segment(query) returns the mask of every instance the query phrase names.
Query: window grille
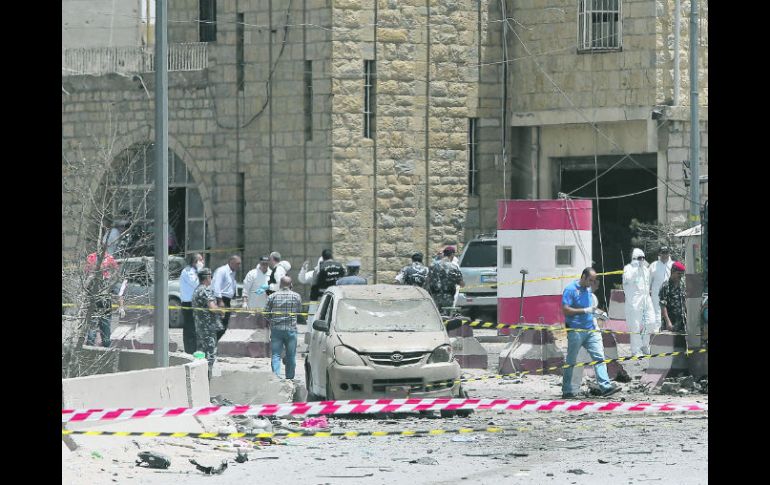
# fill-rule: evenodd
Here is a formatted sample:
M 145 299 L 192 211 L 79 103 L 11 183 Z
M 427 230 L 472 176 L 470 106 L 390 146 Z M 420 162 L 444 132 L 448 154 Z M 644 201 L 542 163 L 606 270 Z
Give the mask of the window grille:
M 607 51 L 620 50 L 622 46 L 622 0 L 579 0 L 578 17 L 578 51 Z
M 375 78 L 375 61 L 371 60 L 364 60 L 364 122 L 363 137 L 373 139 L 375 131 L 375 113 L 376 101 Z

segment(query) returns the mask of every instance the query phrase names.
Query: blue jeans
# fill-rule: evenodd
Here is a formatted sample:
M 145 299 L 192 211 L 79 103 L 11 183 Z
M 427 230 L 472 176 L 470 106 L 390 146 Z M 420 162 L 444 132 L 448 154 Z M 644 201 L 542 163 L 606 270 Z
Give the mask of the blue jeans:
M 282 351 L 285 345 L 286 351 L 286 379 L 294 379 L 295 375 L 297 335 L 296 330 L 289 330 L 271 329 L 271 349 L 272 359 L 271 364 L 273 372 L 280 378 L 281 362 L 281 357 Z
M 566 363 L 570 365 L 576 364 L 577 357 L 581 347 L 585 347 L 590 357 L 591 361 L 604 360 L 603 345 L 601 334 L 598 332 L 583 332 L 567 331 L 568 346 Z M 606 364 L 601 363 L 594 366 L 597 382 L 602 390 L 609 390 L 611 385 L 607 370 Z M 563 370 L 563 379 L 562 390 L 563 394 L 576 394 L 580 389 L 572 389 L 572 380 L 574 368 L 571 367 Z
M 98 316 L 92 317 L 92 321 L 87 333 L 86 345 L 95 345 L 97 333 L 97 326 L 101 337 L 103 347 L 110 347 L 111 343 L 110 337 L 111 335 L 111 315 L 102 315 Z

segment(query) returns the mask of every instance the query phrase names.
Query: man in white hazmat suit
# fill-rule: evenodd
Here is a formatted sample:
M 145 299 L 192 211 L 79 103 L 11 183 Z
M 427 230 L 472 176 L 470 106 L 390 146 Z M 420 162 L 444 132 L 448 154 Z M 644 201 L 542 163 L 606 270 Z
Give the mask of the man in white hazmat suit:
M 638 248 L 634 248 L 632 252 L 632 261 L 623 268 L 623 285 L 625 296 L 625 314 L 630 336 L 631 351 L 633 355 L 649 354 L 650 333 L 653 331 L 654 315 L 650 293 L 650 270 L 646 263 L 644 252 Z
M 661 311 L 659 293 L 661 288 L 670 278 L 673 261 L 670 257 L 670 249 L 665 246 L 661 247 L 658 255 L 659 259 L 650 265 L 651 285 L 651 295 L 654 313 L 654 332 L 660 331 L 662 322 L 661 317 Z

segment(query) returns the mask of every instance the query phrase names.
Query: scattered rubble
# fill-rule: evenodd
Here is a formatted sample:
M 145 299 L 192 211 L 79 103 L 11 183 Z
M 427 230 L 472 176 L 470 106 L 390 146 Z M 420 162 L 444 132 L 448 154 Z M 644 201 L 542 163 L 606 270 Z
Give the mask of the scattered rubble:
M 189 462 L 197 467 L 196 469 L 208 475 L 222 474 L 227 468 L 228 464 L 228 460 L 223 460 L 220 466 L 216 467 L 212 466 L 204 466 L 197 463 L 194 459 L 190 459 Z
M 138 453 L 138 459 L 136 462 L 136 466 L 142 466 L 146 464 L 147 468 L 162 469 L 166 469 L 170 467 L 171 463 L 169 458 L 165 455 L 157 452 L 149 451 L 142 451 Z
M 683 376 L 685 377 L 667 378 L 665 379 L 660 388 L 660 394 L 673 394 L 684 395 L 697 392 L 699 393 L 708 394 L 708 381 L 707 377 L 703 377 L 700 381 L 696 381 L 693 376 Z

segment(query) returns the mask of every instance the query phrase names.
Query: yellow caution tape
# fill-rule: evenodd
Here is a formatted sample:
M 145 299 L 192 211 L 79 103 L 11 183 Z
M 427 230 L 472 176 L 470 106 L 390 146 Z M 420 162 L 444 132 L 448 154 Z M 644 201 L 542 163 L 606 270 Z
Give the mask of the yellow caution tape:
M 464 293 L 469 289 L 490 288 L 496 288 L 500 286 L 515 285 L 519 285 L 523 280 L 516 280 L 511 282 L 499 283 L 489 283 L 471 286 L 466 286 L 459 288 L 459 292 Z M 527 284 L 531 283 L 564 279 L 571 279 L 580 278 L 581 275 L 567 275 L 561 276 L 543 277 L 525 280 Z M 597 276 L 615 275 L 622 274 L 624 270 L 618 270 L 601 273 L 597 273 Z

